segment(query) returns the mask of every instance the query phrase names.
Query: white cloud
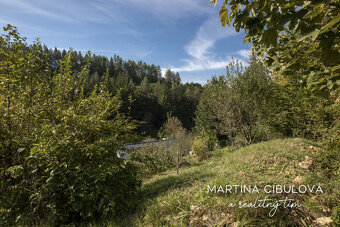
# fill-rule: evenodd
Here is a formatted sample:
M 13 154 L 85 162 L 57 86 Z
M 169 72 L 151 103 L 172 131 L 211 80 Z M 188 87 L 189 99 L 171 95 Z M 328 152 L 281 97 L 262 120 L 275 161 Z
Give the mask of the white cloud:
M 237 55 L 238 55 L 244 58 L 245 59 L 249 59 L 249 58 L 251 55 L 251 51 L 248 49 L 245 49 L 237 51 Z
M 208 0 L 172 0 L 168 1 L 162 0 L 110 0 L 109 1 L 105 0 L 98 0 L 101 4 L 105 4 L 107 8 L 109 6 L 111 10 L 110 12 L 116 8 L 122 8 L 117 5 L 131 9 L 138 10 L 147 14 L 156 16 L 160 20 L 167 21 L 169 24 L 169 18 L 171 18 L 171 21 L 180 18 L 189 14 L 194 14 L 196 15 L 205 14 L 211 11 Z
M 7 11 L 7 15 L 13 15 L 5 19 L 1 17 L 0 23 L 3 24 L 10 22 L 10 24 L 18 26 L 20 29 L 25 28 L 29 30 L 39 31 L 38 36 L 45 36 L 63 37 L 74 38 L 80 38 L 103 35 L 110 35 L 114 34 L 123 35 L 130 35 L 138 38 L 144 36 L 143 33 L 126 24 L 126 22 L 131 24 L 118 7 L 110 8 L 112 3 L 108 4 L 99 2 L 96 5 L 96 0 L 86 1 L 80 1 L 60 0 L 56 1 L 38 0 L 0 0 L 0 9 L 3 9 Z M 104 25 L 108 28 L 117 27 L 120 29 L 109 29 L 92 32 L 88 30 L 78 30 L 77 33 L 58 29 L 64 24 L 68 27 L 68 25 L 75 26 L 76 30 L 84 21 L 86 23 L 91 22 Z M 53 22 L 52 26 L 47 27 L 44 23 L 30 24 L 28 25 L 25 18 L 29 19 L 33 14 L 39 21 L 43 21 L 47 23 Z M 18 18 L 14 17 L 15 13 L 19 13 L 25 16 Z
M 7 7 L 7 9 L 12 9 L 17 12 L 39 16 L 44 18 L 48 18 L 57 21 L 67 23 L 76 23 L 84 21 L 87 22 L 103 23 L 107 23 L 111 22 L 113 18 L 117 18 L 114 13 L 109 14 L 109 12 L 103 13 L 105 10 L 105 4 L 104 6 L 92 4 L 92 2 L 78 1 L 61 0 L 57 1 L 35 0 L 28 1 L 24 0 L 0 0 L 0 7 Z
M 233 28 L 227 27 L 226 28 L 222 27 L 218 18 L 219 17 L 214 16 L 209 19 L 203 23 L 196 35 L 194 39 L 186 46 L 185 45 L 185 50 L 190 57 L 191 58 L 182 60 L 187 64 L 177 67 L 169 67 L 174 71 L 181 72 L 185 72 L 216 69 L 224 68 L 230 60 L 230 56 L 218 57 L 213 53 L 211 51 L 217 41 L 237 34 Z
M 135 20 L 138 19 L 137 16 L 143 16 L 143 18 L 151 17 L 164 25 L 180 22 L 179 20 L 187 16 L 194 17 L 198 15 L 208 15 L 209 13 L 216 12 L 216 9 L 209 5 L 209 1 L 205 0 L 173 0 L 169 1 L 159 0 L 96 0 L 87 1 L 77 0 L 72 1 L 68 0 L 60 0 L 56 1 L 48 0 L 0 0 L 0 8 L 27 15 L 35 15 L 39 17 L 43 20 L 47 18 L 58 22 L 76 24 L 82 22 L 91 22 L 109 25 L 119 25 L 120 29 L 116 31 L 114 28 L 112 32 L 123 34 L 129 34 L 139 38 L 143 34 L 138 27 L 135 27 Z
M 28 3 L 27 1 L 17 0 L 5 1 L 7 0 L 0 0 L 0 4 L 3 5 L 7 5 L 5 6 L 13 8 L 15 9 L 22 13 L 26 13 L 38 15 L 50 18 L 56 20 L 64 22 L 71 22 L 75 20 L 70 17 L 65 15 L 61 15 L 53 13 L 47 10 L 37 7 L 32 4 Z

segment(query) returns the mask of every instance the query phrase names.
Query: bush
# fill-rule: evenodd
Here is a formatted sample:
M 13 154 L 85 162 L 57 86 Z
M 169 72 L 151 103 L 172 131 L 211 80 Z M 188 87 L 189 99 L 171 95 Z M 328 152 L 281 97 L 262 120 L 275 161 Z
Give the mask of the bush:
M 6 31 L 11 34 L 0 37 L 0 62 L 6 62 L 7 65 L 0 65 L 1 76 L 0 84 L 5 80 L 7 86 L 0 89 L 0 106 L 6 106 L 6 110 L 0 107 L 0 225 L 51 225 L 76 224 L 80 222 L 119 215 L 134 207 L 135 203 L 135 195 L 140 184 L 137 174 L 137 168 L 130 162 L 119 159 L 116 155 L 116 151 L 122 147 L 122 143 L 131 137 L 131 131 L 135 128 L 135 124 L 119 112 L 122 101 L 119 94 L 112 96 L 105 87 L 104 83 L 94 89 L 91 94 L 85 96 L 84 92 L 89 66 L 85 65 L 80 73 L 74 74 L 71 69 L 71 54 L 67 54 L 60 64 L 60 69 L 51 79 L 48 73 L 48 65 L 43 62 L 39 42 L 29 48 L 13 27 L 7 26 Z M 4 67 L 11 70 L 4 71 Z
M 233 152 L 232 151 L 232 150 L 230 146 L 227 146 L 223 148 L 223 151 L 227 153 Z
M 112 99 L 108 95 L 93 93 L 90 97 L 79 100 L 76 112 L 72 108 L 61 110 L 61 103 L 55 106 L 57 118 L 60 119 L 58 124 L 45 123 L 33 131 L 37 138 L 33 144 L 32 140 L 25 144 L 25 138 L 20 140 L 21 131 L 14 131 L 15 139 L 11 141 L 17 143 L 16 147 L 8 147 L 5 142 L 1 148 L 1 154 L 7 158 L 12 153 L 17 153 L 12 163 L 2 165 L 0 191 L 2 195 L 0 216 L 3 224 L 12 225 L 21 221 L 27 223 L 33 223 L 37 221 L 56 225 L 63 224 L 75 223 L 118 215 L 128 211 L 135 206 L 135 197 L 140 181 L 137 176 L 137 168 L 130 162 L 119 159 L 116 153 L 125 137 L 129 135 L 129 131 L 132 126 L 127 119 L 120 115 L 116 115 L 112 120 L 106 120 L 107 115 L 110 110 L 119 108 L 120 102 L 118 96 Z M 82 113 L 85 107 L 87 116 Z M 13 120 L 12 125 L 17 122 Z
M 205 139 L 207 143 L 208 149 L 208 151 L 213 151 L 216 147 L 217 145 L 218 147 L 218 140 L 216 136 L 212 134 L 209 134 L 205 136 Z
M 208 147 L 208 143 L 206 139 L 202 137 L 196 137 L 194 141 L 193 142 L 192 148 L 193 152 L 193 156 L 199 161 L 201 161 L 207 158 Z
M 189 162 L 186 160 L 189 156 L 189 153 L 191 149 L 192 142 L 192 138 L 191 134 L 184 134 L 180 139 L 170 141 L 160 142 L 160 144 L 152 144 L 143 146 L 133 150 L 130 154 L 130 160 L 134 162 L 139 168 L 139 173 L 143 176 L 148 176 L 160 172 L 164 171 L 177 165 L 177 160 L 178 154 L 179 156 L 179 165 L 187 164 Z M 179 154 L 177 152 L 179 150 Z
M 171 116 L 171 113 L 168 113 L 167 116 L 167 120 L 162 127 L 158 134 L 160 138 L 166 137 L 170 139 L 176 139 L 180 138 L 186 134 L 187 133 L 185 127 L 184 129 L 181 122 L 177 117 Z
M 171 152 L 169 150 L 166 146 L 152 144 L 150 145 L 146 145 L 141 147 L 134 150 L 130 153 L 130 158 L 139 168 L 139 173 L 143 176 L 147 176 L 155 173 L 164 171 L 169 168 L 174 167 L 175 159 L 175 155 Z
M 66 139 L 62 140 L 50 141 L 50 144 L 43 141 L 37 146 L 31 148 L 31 155 L 28 159 L 25 168 L 26 174 L 22 176 L 22 181 L 31 178 L 32 187 L 28 187 L 30 190 L 27 206 L 32 208 L 32 212 L 24 214 L 33 217 L 35 216 L 47 221 L 48 223 L 65 224 L 72 222 L 88 221 L 105 217 L 119 215 L 127 211 L 135 205 L 135 196 L 140 183 L 137 177 L 137 168 L 129 162 L 123 161 L 116 156 L 115 149 L 117 145 L 115 141 L 109 140 L 97 142 L 86 147 L 79 145 L 79 141 Z

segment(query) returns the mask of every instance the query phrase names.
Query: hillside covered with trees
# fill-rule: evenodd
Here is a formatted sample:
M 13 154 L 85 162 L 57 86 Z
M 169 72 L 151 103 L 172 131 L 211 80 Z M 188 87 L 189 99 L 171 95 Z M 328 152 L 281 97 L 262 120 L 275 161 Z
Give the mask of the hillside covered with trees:
M 162 78 L 160 66 L 149 65 L 141 61 L 137 62 L 130 60 L 125 61 L 120 57 L 116 55 L 109 59 L 104 56 L 98 56 L 88 53 L 84 55 L 80 52 L 69 50 L 50 49 L 45 45 L 38 43 L 30 45 L 26 44 L 27 51 L 34 49 L 39 52 L 38 57 L 44 62 L 46 71 L 46 76 L 50 78 L 57 74 L 61 66 L 61 61 L 66 57 L 70 57 L 70 65 L 73 77 L 80 73 L 84 66 L 88 64 L 84 87 L 84 93 L 87 97 L 94 89 L 94 88 L 105 81 L 109 93 L 115 94 L 120 90 L 121 96 L 123 103 L 120 111 L 127 114 L 129 105 L 131 104 L 131 109 L 130 116 L 134 119 L 140 121 L 140 127 L 136 130 L 146 136 L 151 136 L 155 137 L 166 119 L 166 114 L 170 112 L 181 120 L 185 128 L 190 129 L 193 127 L 194 112 L 199 100 L 202 89 L 202 85 L 195 83 L 190 83 L 182 84 L 180 75 L 168 69 Z M 130 94 L 132 102 L 128 102 Z

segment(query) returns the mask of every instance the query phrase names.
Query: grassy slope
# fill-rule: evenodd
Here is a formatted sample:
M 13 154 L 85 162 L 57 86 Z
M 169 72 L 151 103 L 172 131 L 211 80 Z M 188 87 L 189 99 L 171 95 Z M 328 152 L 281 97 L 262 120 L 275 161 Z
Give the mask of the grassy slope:
M 125 221 L 120 225 L 155 226 L 165 225 L 178 226 L 220 226 L 232 224 L 237 226 L 290 226 L 312 224 L 314 219 L 323 216 L 332 216 L 336 211 L 335 207 L 339 197 L 339 180 L 329 180 L 318 163 L 318 157 L 322 149 L 306 140 L 298 139 L 282 139 L 261 143 L 242 148 L 231 153 L 225 153 L 218 151 L 209 159 L 195 166 L 181 168 L 179 177 L 173 170 L 153 177 L 143 183 L 142 190 L 141 204 L 136 213 L 131 217 L 125 217 Z M 282 199 L 286 196 L 279 194 L 264 194 L 260 188 L 266 185 L 285 185 L 294 184 L 293 180 L 298 176 L 302 177 L 297 185 L 316 185 L 321 184 L 324 194 L 291 194 L 287 196 L 302 204 L 302 208 L 285 209 L 279 208 L 274 217 L 269 217 L 268 213 L 271 208 L 229 208 L 228 203 L 242 201 L 255 202 L 256 197 L 262 198 L 266 196 L 277 199 Z M 207 193 L 207 185 L 255 185 L 259 187 L 260 194 L 238 193 L 230 194 L 218 193 Z M 307 154 L 313 161 L 313 165 L 307 170 L 300 167 L 299 162 L 304 161 Z

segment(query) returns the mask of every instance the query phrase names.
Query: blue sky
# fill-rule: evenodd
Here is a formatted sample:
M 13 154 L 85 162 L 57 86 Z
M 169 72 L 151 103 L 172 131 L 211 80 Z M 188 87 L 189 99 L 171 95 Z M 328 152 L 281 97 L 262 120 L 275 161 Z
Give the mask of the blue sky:
M 18 27 L 20 33 L 31 41 L 37 37 L 50 48 L 58 47 L 67 49 L 71 47 L 75 50 L 85 52 L 89 50 L 98 55 L 112 56 L 116 54 L 120 56 L 125 60 L 132 59 L 136 61 L 141 60 L 149 64 L 160 65 L 163 71 L 169 68 L 180 73 L 183 82 L 196 82 L 203 83 L 214 75 L 224 74 L 226 65 L 231 56 L 246 62 L 249 51 L 249 44 L 243 45 L 243 34 L 235 32 L 233 27 L 222 28 L 218 15 L 219 7 L 214 7 L 209 4 L 209 0 L 56 0 L 0 0 L 0 24 L 2 28 L 9 23 Z

